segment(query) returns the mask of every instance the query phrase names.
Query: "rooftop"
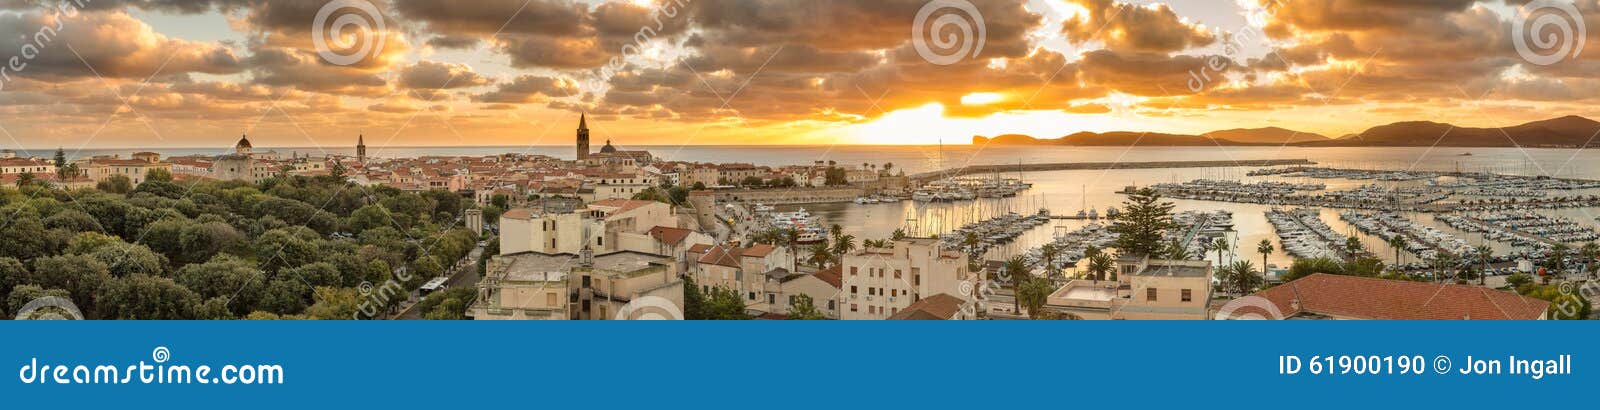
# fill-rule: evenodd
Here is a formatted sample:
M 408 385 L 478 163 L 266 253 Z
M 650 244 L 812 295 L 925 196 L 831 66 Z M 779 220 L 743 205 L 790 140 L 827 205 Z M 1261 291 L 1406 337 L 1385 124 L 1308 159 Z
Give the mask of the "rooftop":
M 1340 318 L 1393 320 L 1532 320 L 1542 318 L 1550 304 L 1546 301 L 1477 286 L 1391 280 L 1363 277 L 1323 274 L 1314 274 L 1255 294 L 1272 302 L 1285 318 L 1301 316 L 1326 316 Z
M 925 298 L 913 303 L 904 309 L 888 318 L 890 320 L 950 320 L 958 314 L 965 303 L 962 299 L 942 293 Z

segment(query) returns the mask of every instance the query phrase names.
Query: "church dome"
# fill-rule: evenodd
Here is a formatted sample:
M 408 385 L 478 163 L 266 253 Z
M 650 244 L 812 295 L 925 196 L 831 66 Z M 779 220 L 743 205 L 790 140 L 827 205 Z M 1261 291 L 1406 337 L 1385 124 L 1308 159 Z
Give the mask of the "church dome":
M 242 136 L 236 145 L 237 148 L 252 148 L 251 144 L 248 140 L 246 136 Z
M 616 153 L 616 148 L 611 144 L 610 140 L 607 140 L 606 145 L 601 148 L 600 151 L 602 153 Z

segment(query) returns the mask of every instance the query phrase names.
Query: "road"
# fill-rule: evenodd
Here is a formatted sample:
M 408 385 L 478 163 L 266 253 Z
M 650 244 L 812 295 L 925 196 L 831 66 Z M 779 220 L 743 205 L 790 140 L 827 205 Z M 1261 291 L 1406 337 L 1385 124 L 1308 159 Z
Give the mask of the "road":
M 484 250 L 484 246 L 478 245 L 469 254 L 450 274 L 450 278 L 446 283 L 446 288 L 469 287 L 474 287 L 480 279 L 477 267 L 477 262 Z M 400 313 L 394 318 L 398 320 L 420 320 L 423 312 L 414 308 L 420 303 L 406 302 L 402 307 Z M 413 291 L 412 298 L 420 302 L 417 292 Z

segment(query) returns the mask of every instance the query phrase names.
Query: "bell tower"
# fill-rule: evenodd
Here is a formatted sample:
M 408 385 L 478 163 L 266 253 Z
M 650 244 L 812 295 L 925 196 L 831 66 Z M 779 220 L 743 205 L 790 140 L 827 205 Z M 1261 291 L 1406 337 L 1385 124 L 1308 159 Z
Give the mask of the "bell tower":
M 580 114 L 580 123 L 576 133 L 576 158 L 580 161 L 587 159 L 590 153 L 589 131 L 586 125 L 586 114 Z

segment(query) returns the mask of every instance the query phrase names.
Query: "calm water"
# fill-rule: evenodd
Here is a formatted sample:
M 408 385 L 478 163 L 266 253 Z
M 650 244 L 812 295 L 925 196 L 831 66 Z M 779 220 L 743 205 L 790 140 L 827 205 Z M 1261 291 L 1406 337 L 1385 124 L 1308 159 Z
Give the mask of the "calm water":
M 770 166 L 808 164 L 814 161 L 835 161 L 840 164 L 889 163 L 910 173 L 968 165 L 988 165 L 1026 163 L 1265 159 L 1309 159 L 1328 166 L 1355 168 L 1488 171 L 1516 174 L 1591 178 L 1600 179 L 1600 152 L 1570 149 L 1466 148 L 1332 148 L 1264 147 L 1038 147 L 949 145 L 945 146 L 721 146 L 698 145 L 694 146 L 626 146 L 621 148 L 648 150 L 660 159 L 705 162 L 744 162 Z M 543 154 L 568 159 L 574 154 L 570 146 L 530 146 L 438 147 L 368 147 L 372 157 L 475 156 L 515 153 Z M 354 147 L 258 147 L 257 150 L 275 150 L 286 156 L 292 153 L 354 155 Z M 164 155 L 218 155 L 231 152 L 231 147 L 151 149 Z M 68 151 L 70 157 L 117 154 L 125 156 L 141 148 L 88 149 L 77 152 Z M 1163 181 L 1192 174 L 1191 169 L 1139 174 Z M 19 150 L 20 155 L 53 156 L 54 149 Z M 1213 176 L 1224 177 L 1244 174 L 1233 170 L 1208 170 Z M 1458 156 L 1470 152 L 1474 156 Z
M 1077 147 L 875 146 L 843 145 L 835 146 L 635 146 L 622 148 L 650 150 L 658 159 L 703 162 L 743 162 L 771 166 L 792 165 L 828 161 L 849 165 L 893 163 L 895 168 L 911 173 L 969 165 L 1072 162 L 1124 162 L 1252 159 L 1309 159 L 1321 165 L 1344 168 L 1449 171 L 1459 170 L 1594 179 L 1600 179 L 1600 152 L 1574 149 L 1464 148 L 1312 148 L 1286 147 Z M 1086 207 L 1100 209 L 1120 205 L 1124 197 L 1114 192 L 1126 186 L 1185 181 L 1198 178 L 1296 181 L 1284 178 L 1244 176 L 1250 168 L 1192 168 L 1094 171 L 1087 170 L 1005 174 L 1024 178 L 1036 185 L 1020 197 L 951 204 L 921 204 L 910 202 L 871 205 L 833 204 L 806 206 L 830 224 L 840 224 L 849 233 L 864 239 L 887 237 L 895 229 L 908 228 L 923 235 L 945 233 L 963 224 L 1006 212 L 1031 213 L 1044 206 L 1057 214 L 1073 214 Z M 1176 200 L 1177 211 L 1226 209 L 1234 211 L 1240 257 L 1259 262 L 1260 256 L 1254 253 L 1255 243 L 1266 237 L 1277 241 L 1264 215 L 1268 207 L 1261 205 Z M 476 156 L 510 153 L 542 154 L 569 159 L 571 146 L 491 147 L 368 147 L 373 157 Z M 1054 229 L 1075 229 L 1086 222 L 1057 220 L 1054 225 L 1038 228 L 1009 246 L 993 249 L 990 258 L 1004 257 L 1046 242 Z M 1359 235 L 1369 248 L 1388 259 L 1394 253 L 1380 240 L 1357 233 L 1331 210 L 1323 210 L 1323 220 L 1336 230 Z M 292 153 L 354 155 L 354 147 L 268 147 L 286 156 Z M 215 155 L 230 152 L 229 148 L 154 149 L 164 155 Z M 1590 225 L 1596 225 L 1594 208 L 1548 211 Z M 1329 189 L 1351 188 L 1374 181 L 1322 180 L 1302 179 L 1327 184 Z M 1417 215 L 1413 218 L 1479 243 L 1482 237 L 1453 230 L 1433 222 L 1430 215 Z M 97 149 L 79 152 L 72 157 L 113 154 L 127 155 L 135 149 Z M 1271 258 L 1273 264 L 1285 265 L 1292 259 L 1280 252 Z M 20 155 L 52 156 L 53 150 L 20 151 Z M 1488 241 L 1503 251 L 1507 247 Z

